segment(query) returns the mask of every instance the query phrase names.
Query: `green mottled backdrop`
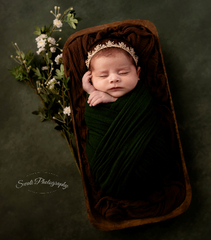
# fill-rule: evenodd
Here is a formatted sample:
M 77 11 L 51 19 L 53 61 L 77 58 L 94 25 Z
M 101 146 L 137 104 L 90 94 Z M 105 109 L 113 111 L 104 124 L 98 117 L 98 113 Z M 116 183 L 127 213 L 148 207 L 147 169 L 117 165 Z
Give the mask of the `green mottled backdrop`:
M 0 120 L 0 240 L 68 240 L 99 240 L 128 240 L 153 240 L 157 239 L 168 240 L 202 240 L 210 239 L 211 233 L 210 223 L 211 219 L 211 122 L 211 66 L 211 43 L 211 0 L 205 0 L 147 0 L 89 0 L 56 1 L 1 0 L 0 5 L 1 30 L 0 45 L 1 52 Z M 17 65 L 9 58 L 14 52 L 11 42 L 17 42 L 23 51 L 30 49 L 36 52 L 35 34 L 33 36 L 34 26 L 50 25 L 54 17 L 49 13 L 55 5 L 60 6 L 62 11 L 71 6 L 75 8 L 77 15 L 83 19 L 78 25 L 78 30 L 106 23 L 130 19 L 144 19 L 152 21 L 157 28 L 161 44 L 170 85 L 189 174 L 193 192 L 193 198 L 190 208 L 182 215 L 174 219 L 160 223 L 111 232 L 102 232 L 94 228 L 90 223 L 87 216 L 82 184 L 81 180 L 66 142 L 54 128 L 54 124 L 50 122 L 40 123 L 38 117 L 30 113 L 37 109 L 40 103 L 38 98 L 28 86 L 15 80 L 7 70 Z M 16 188 L 17 181 L 21 180 L 33 178 L 38 171 L 43 177 L 46 171 L 51 178 L 57 175 L 57 179 L 68 184 L 69 188 L 48 194 L 40 194 L 27 191 L 30 187 Z M 68 27 L 63 27 L 63 43 L 73 31 Z

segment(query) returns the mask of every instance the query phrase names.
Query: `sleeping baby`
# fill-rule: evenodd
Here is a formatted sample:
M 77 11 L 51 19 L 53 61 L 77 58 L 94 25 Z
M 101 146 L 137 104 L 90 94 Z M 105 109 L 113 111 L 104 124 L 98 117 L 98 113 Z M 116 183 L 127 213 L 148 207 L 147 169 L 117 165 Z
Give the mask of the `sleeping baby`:
M 168 178 L 168 173 L 171 168 L 171 163 L 170 150 L 164 138 L 160 123 L 155 111 L 152 97 L 143 80 L 139 78 L 141 69 L 138 65 L 138 59 L 133 48 L 127 43 L 123 41 L 112 40 L 104 40 L 99 44 L 95 45 L 88 54 L 86 62 L 88 70 L 83 76 L 82 81 L 83 88 L 87 93 L 87 102 L 85 108 L 85 119 L 88 130 L 86 146 L 86 151 L 91 171 L 95 181 L 100 187 L 105 195 L 120 199 L 146 199 L 152 193 L 161 189 L 164 181 Z

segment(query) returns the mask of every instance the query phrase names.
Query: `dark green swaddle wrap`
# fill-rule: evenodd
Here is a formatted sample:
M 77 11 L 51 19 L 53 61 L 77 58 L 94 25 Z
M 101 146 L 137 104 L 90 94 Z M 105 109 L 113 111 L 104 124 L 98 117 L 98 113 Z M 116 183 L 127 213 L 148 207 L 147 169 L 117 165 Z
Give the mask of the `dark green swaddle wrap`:
M 88 159 L 93 177 L 105 194 L 114 197 L 124 199 L 143 198 L 159 187 L 165 176 L 169 167 L 169 150 L 163 136 L 159 120 L 156 115 L 153 105 L 152 97 L 142 81 L 139 81 L 135 89 L 118 99 L 113 103 L 100 104 L 94 107 L 90 107 L 86 102 L 85 111 L 85 119 L 88 130 L 86 149 Z

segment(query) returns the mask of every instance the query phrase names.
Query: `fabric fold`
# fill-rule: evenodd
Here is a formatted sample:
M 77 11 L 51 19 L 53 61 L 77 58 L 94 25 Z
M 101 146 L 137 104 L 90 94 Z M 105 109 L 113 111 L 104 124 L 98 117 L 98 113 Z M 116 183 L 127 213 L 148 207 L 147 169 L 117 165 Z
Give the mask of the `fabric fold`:
M 86 150 L 92 174 L 95 180 L 106 195 L 119 198 L 128 199 L 137 197 L 140 198 L 146 197 L 146 194 L 156 187 L 165 176 L 166 170 L 170 166 L 169 161 L 169 149 L 163 138 L 161 127 L 153 106 L 152 97 L 142 81 L 139 81 L 135 89 L 130 92 L 113 103 L 101 104 L 95 107 L 90 107 L 86 102 L 85 111 L 85 120 L 88 127 L 88 132 Z M 136 190 L 134 186 L 138 187 Z

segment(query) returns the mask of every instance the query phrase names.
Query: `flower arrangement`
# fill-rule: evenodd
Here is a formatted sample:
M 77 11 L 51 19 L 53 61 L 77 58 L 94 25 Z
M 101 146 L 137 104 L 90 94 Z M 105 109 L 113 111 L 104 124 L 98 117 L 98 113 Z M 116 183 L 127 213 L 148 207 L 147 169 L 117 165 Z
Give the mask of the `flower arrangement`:
M 44 26 L 40 28 L 36 26 L 34 34 L 38 35 L 35 39 L 37 46 L 36 54 L 32 53 L 30 50 L 25 53 L 21 51 L 17 43 L 13 44 L 16 51 L 16 56 L 11 55 L 11 57 L 19 64 L 10 71 L 11 73 L 18 81 L 22 81 L 28 84 L 36 93 L 42 102 L 42 107 L 37 111 L 32 112 L 33 114 L 38 115 L 41 121 L 52 120 L 56 123 L 55 129 L 60 131 L 67 141 L 78 168 L 78 163 L 75 156 L 72 142 L 73 136 L 73 131 L 70 106 L 69 105 L 69 92 L 68 85 L 69 77 L 65 79 L 64 70 L 64 66 L 62 62 L 62 49 L 59 45 L 61 38 L 57 40 L 53 37 L 53 33 L 57 31 L 61 32 L 61 30 L 63 23 L 67 22 L 71 28 L 75 29 L 79 19 L 75 17 L 76 15 L 75 11 L 72 7 L 67 9 L 61 16 L 60 7 L 54 6 L 54 12 L 50 11 L 55 17 L 52 24 L 48 27 Z

